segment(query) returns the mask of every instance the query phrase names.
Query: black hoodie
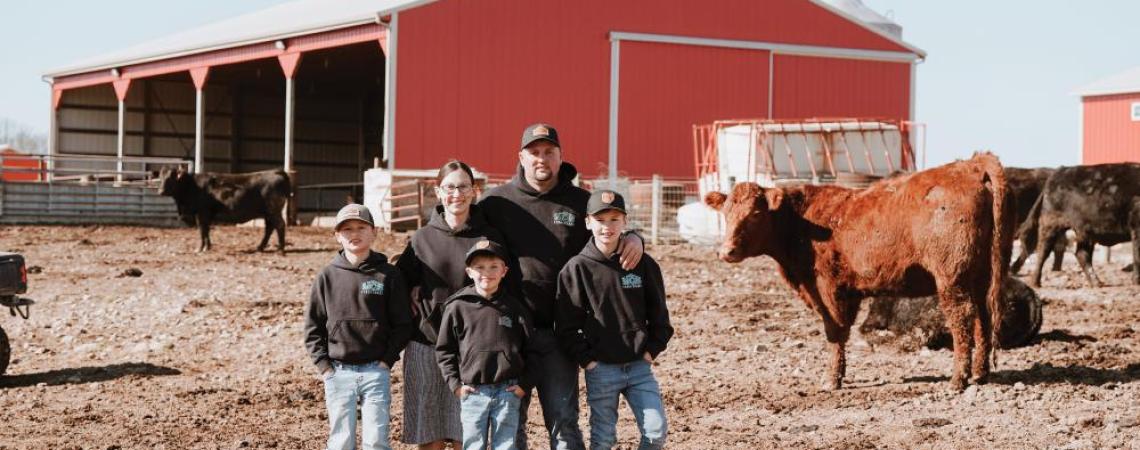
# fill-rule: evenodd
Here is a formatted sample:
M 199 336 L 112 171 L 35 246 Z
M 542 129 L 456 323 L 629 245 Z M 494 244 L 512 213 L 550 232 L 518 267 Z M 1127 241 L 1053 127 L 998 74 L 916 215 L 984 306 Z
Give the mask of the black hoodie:
M 552 328 L 555 317 L 555 295 L 558 273 L 566 262 L 583 248 L 590 236 L 584 224 L 589 192 L 571 184 L 578 172 L 571 164 L 563 162 L 559 170 L 557 185 L 547 192 L 539 193 L 526 182 L 521 164 L 516 175 L 509 183 L 492 188 L 479 203 L 488 222 L 503 234 L 508 248 L 516 259 L 521 275 L 521 289 L 524 303 L 534 319 L 536 328 Z
M 579 255 L 571 259 L 561 271 L 558 286 L 558 302 L 559 312 L 556 332 L 563 347 L 582 368 L 592 361 L 614 364 L 628 363 L 639 359 L 646 351 L 655 358 L 664 350 L 674 331 L 670 323 L 661 271 L 657 263 L 647 254 L 643 255 L 638 265 L 631 271 L 622 270 L 616 254 L 610 257 L 604 256 L 591 239 L 584 247 Z
M 456 229 L 452 229 L 446 222 L 442 205 L 437 207 L 426 226 L 417 231 L 396 263 L 408 283 L 409 290 L 419 285 L 418 297 L 411 300 L 417 303 L 420 314 L 419 326 L 411 339 L 427 345 L 434 345 L 438 334 L 444 304 L 451 295 L 472 282 L 466 275 L 464 262 L 466 253 L 476 242 L 486 239 L 503 244 L 502 234 L 487 224 L 478 205 L 472 205 L 467 222 Z
M 317 276 L 311 289 L 310 300 L 305 312 L 305 344 L 314 362 L 322 373 L 331 367 L 330 359 L 352 364 L 381 361 L 392 367 L 412 334 L 413 325 L 407 288 L 398 270 L 387 262 L 385 255 L 373 251 L 358 267 L 351 264 L 341 251 Z
M 452 392 L 464 384 L 471 386 L 500 383 L 514 378 L 525 391 L 532 385 L 524 378 L 524 352 L 531 334 L 532 326 L 522 305 L 504 289 L 500 289 L 488 299 L 478 294 L 474 286 L 467 286 L 452 296 L 445 306 L 436 347 L 437 359 L 443 375 Z

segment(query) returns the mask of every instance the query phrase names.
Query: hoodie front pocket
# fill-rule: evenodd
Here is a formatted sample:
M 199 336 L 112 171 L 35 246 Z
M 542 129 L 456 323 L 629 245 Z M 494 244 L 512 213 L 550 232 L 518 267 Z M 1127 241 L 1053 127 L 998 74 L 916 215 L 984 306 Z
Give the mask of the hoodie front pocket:
M 626 330 L 622 332 L 622 338 L 624 343 L 629 346 L 629 349 L 634 352 L 641 352 L 647 339 L 647 334 L 645 326 L 641 326 L 635 328 Z
M 381 353 L 386 342 L 384 331 L 376 319 L 350 319 L 337 321 L 330 333 L 329 340 L 329 350 L 331 358 L 354 360 L 376 358 Z
M 461 363 L 461 375 L 465 382 L 477 384 L 488 384 L 494 381 L 495 374 L 498 373 L 501 364 L 506 364 L 506 358 L 501 351 L 475 351 L 468 354 Z

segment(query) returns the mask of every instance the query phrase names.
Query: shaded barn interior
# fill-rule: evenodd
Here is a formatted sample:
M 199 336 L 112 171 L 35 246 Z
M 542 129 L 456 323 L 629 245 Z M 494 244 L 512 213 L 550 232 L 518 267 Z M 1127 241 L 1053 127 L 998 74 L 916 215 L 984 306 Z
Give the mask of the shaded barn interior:
M 383 155 L 383 135 L 385 57 L 376 41 L 305 52 L 295 76 L 294 165 L 299 214 L 336 210 L 349 195 L 359 199 L 361 173 Z M 212 67 L 204 91 L 204 171 L 237 173 L 282 168 L 284 156 L 286 81 L 275 57 Z M 124 156 L 172 157 L 193 160 L 195 137 L 195 89 L 188 71 L 134 80 L 126 96 Z M 64 90 L 58 110 L 58 154 L 116 156 L 118 125 L 118 100 L 110 83 Z

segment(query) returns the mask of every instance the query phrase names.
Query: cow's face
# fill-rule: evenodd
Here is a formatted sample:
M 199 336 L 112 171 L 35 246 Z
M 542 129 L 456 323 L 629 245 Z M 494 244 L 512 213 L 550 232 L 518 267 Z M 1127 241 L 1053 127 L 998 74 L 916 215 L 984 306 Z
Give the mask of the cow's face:
M 775 238 L 774 227 L 774 212 L 779 209 L 783 196 L 783 189 L 765 189 L 754 183 L 741 183 L 736 185 L 729 196 L 718 192 L 709 193 L 705 198 L 705 203 L 711 207 L 720 210 L 725 217 L 726 231 L 724 240 L 718 251 L 718 256 L 724 261 L 734 263 L 739 262 L 746 258 L 767 253 L 769 243 Z
M 174 196 L 180 191 L 179 184 L 188 174 L 180 168 L 164 168 L 159 173 L 159 194 L 166 196 Z

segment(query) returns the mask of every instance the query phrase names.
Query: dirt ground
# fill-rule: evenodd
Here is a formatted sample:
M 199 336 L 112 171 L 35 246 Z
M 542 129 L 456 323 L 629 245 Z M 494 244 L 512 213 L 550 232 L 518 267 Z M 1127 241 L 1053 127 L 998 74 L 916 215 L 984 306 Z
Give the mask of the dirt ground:
M 0 250 L 24 253 L 32 269 L 29 296 L 37 301 L 27 321 L 5 314 L 0 322 L 12 341 L 13 363 L 0 382 L 0 449 L 104 449 L 321 448 L 328 432 L 321 386 L 302 346 L 302 310 L 314 272 L 330 260 L 336 246 L 328 229 L 290 228 L 288 256 L 253 252 L 260 229 L 225 227 L 214 230 L 214 251 L 196 255 L 197 231 L 118 227 L 1 227 Z M 670 449 L 768 448 L 957 448 L 1140 448 L 1140 292 L 1119 269 L 1131 258 L 1118 251 L 1112 264 L 1096 259 L 1107 288 L 1087 289 L 1070 256 L 1063 273 L 1048 273 L 1039 294 L 1047 303 L 1041 339 L 1032 346 L 1002 352 L 992 383 L 951 394 L 947 381 L 952 362 L 949 350 L 902 353 L 886 347 L 871 348 L 855 331 L 849 346 L 847 386 L 836 393 L 820 389 L 827 361 L 820 321 L 787 289 L 769 258 L 756 258 L 734 266 L 715 260 L 710 249 L 685 246 L 650 247 L 664 269 L 676 336 L 655 367 L 668 410 Z M 400 449 L 402 386 L 399 366 L 393 376 L 393 444 Z M 636 448 L 637 434 L 630 412 L 623 410 L 619 433 L 622 448 Z M 388 255 L 399 251 L 408 237 L 382 235 L 375 247 Z M 536 409 L 531 412 L 529 430 L 532 441 L 540 443 L 541 417 Z M 141 270 L 141 277 L 124 275 L 129 268 Z M 587 418 L 583 399 L 582 426 Z

